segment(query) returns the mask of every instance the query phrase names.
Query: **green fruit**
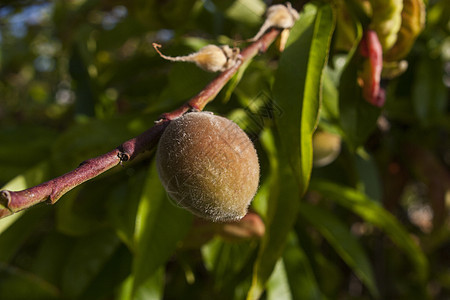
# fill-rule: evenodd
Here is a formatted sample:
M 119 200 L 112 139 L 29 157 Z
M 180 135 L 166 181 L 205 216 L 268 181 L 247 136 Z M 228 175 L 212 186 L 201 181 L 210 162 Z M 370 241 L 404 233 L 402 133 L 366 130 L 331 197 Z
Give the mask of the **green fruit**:
M 313 136 L 313 162 L 314 166 L 319 167 L 325 166 L 333 162 L 337 157 L 340 153 L 341 147 L 341 139 L 339 135 L 334 134 L 324 131 L 316 131 Z
M 248 207 L 257 190 L 259 182 L 259 165 L 256 151 L 251 141 L 240 127 L 228 119 L 205 112 L 192 112 L 172 121 L 165 130 L 159 142 L 156 155 L 158 172 L 162 183 L 170 197 L 180 206 L 185 208 L 198 216 L 215 221 L 231 221 L 241 219 L 247 212 Z

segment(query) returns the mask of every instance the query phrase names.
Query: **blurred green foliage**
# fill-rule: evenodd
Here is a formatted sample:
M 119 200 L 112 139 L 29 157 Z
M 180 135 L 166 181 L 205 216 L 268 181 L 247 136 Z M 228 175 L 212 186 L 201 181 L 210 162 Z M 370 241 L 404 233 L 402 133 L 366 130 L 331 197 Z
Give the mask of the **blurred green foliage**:
M 261 239 L 231 240 L 219 235 L 214 224 L 199 222 L 187 212 L 172 205 L 157 178 L 152 151 L 72 190 L 53 206 L 40 205 L 0 220 L 0 299 L 257 299 L 448 299 L 450 295 L 450 115 L 449 103 L 450 69 L 450 5 L 449 1 L 426 1 L 426 26 L 406 58 L 409 67 L 401 76 L 381 81 L 386 91 L 386 105 L 380 110 L 363 101 L 357 79 L 358 71 L 357 44 L 368 21 L 358 15 L 341 21 L 345 5 L 354 12 L 361 8 L 352 1 L 292 2 L 302 15 L 290 34 L 285 51 L 280 54 L 274 46 L 242 69 L 206 109 L 236 121 L 250 135 L 258 151 L 262 171 L 259 191 L 251 207 L 265 222 L 266 234 Z M 152 49 L 152 42 L 161 43 L 167 55 L 185 55 L 209 43 L 243 46 L 242 41 L 257 32 L 268 4 L 260 0 L 216 1 L 212 0 L 122 1 L 75 0 L 67 1 L 5 1 L 0 2 L 0 184 L 4 189 L 21 190 L 60 175 L 76 167 L 82 161 L 104 153 L 149 128 L 161 113 L 175 109 L 201 90 L 215 76 L 198 69 L 193 64 L 164 62 Z M 313 166 L 312 140 L 315 127 L 342 137 L 342 149 L 336 160 L 327 166 Z

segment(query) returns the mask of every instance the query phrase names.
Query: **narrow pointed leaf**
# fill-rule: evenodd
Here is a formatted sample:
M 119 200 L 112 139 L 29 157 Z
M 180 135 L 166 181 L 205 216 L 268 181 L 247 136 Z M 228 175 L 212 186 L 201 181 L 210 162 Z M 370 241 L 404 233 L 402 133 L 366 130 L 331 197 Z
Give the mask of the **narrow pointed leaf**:
M 279 299 L 289 300 L 293 299 L 290 289 L 288 280 L 284 261 L 281 259 L 279 259 L 271 276 L 268 281 L 267 288 L 267 299 L 270 300 L 281 300 Z
M 306 191 L 310 176 L 312 165 L 312 136 L 318 121 L 318 115 L 321 98 L 321 88 L 323 72 L 328 58 L 331 36 L 334 29 L 334 15 L 330 5 L 323 5 L 319 7 L 312 5 L 306 5 L 299 20 L 292 30 L 285 50 L 281 58 L 273 89 L 274 99 L 284 112 L 276 121 L 280 135 L 282 145 L 297 178 L 302 194 Z
M 339 219 L 329 212 L 316 206 L 305 203 L 301 203 L 300 212 L 303 218 L 313 225 L 322 234 L 341 257 L 353 270 L 355 273 L 367 287 L 375 298 L 379 298 L 379 294 L 377 288 L 372 267 L 364 250 L 360 244 Z
M 264 290 L 266 283 L 283 251 L 287 235 L 294 225 L 301 197 L 304 193 L 308 184 L 312 166 L 312 135 L 318 120 L 318 111 L 320 103 L 320 93 L 323 70 L 327 60 L 329 45 L 334 26 L 334 15 L 330 5 L 316 6 L 308 3 L 302 13 L 299 20 L 292 30 L 285 51 L 282 55 L 274 84 L 274 100 L 283 112 L 276 120 L 279 137 L 278 143 L 281 149 L 277 150 L 277 167 L 278 177 L 274 178 L 268 205 L 268 212 L 266 218 L 266 232 L 255 263 L 252 286 L 248 294 L 247 299 L 258 299 Z
M 358 215 L 367 222 L 372 224 L 382 229 L 401 250 L 404 251 L 411 261 L 415 270 L 416 278 L 422 282 L 426 279 L 428 272 L 428 263 L 424 254 L 411 237 L 408 232 L 397 219 L 376 202 L 370 199 L 365 195 L 354 189 L 338 185 L 327 181 L 316 180 L 311 183 L 311 189 L 318 191 L 324 196 L 334 201 Z
M 293 299 L 312 299 L 319 300 L 324 298 L 314 273 L 314 267 L 311 262 L 310 258 L 299 242 L 294 240 L 296 242 L 289 243 L 286 248 L 283 258 L 284 264 L 290 287 L 291 294 Z
M 83 237 L 77 240 L 74 244 L 70 252 L 61 277 L 62 282 L 61 287 L 62 291 L 67 298 L 79 298 L 92 281 L 100 272 L 103 268 L 105 264 L 112 256 L 117 248 L 120 244 L 119 240 L 112 230 L 103 230 Z
M 147 282 L 154 274 L 170 257 L 177 245 L 187 233 L 191 226 L 192 215 L 186 211 L 176 206 L 169 200 L 167 195 L 159 180 L 155 163 L 153 163 L 150 168 L 145 184 L 138 210 L 136 221 L 135 238 L 136 252 L 134 256 L 133 269 L 133 274 L 134 278 L 132 292 L 133 297 L 139 294 L 141 286 L 145 288 Z

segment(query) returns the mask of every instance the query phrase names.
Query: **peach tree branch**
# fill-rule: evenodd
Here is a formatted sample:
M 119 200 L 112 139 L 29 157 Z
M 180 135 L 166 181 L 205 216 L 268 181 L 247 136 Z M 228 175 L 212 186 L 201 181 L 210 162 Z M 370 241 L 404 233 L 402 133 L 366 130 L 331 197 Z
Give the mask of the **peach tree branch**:
M 84 161 L 75 169 L 63 175 L 33 187 L 20 191 L 12 191 L 4 190 L 0 191 L 0 218 L 2 218 L 42 202 L 53 204 L 57 201 L 67 192 L 81 184 L 101 174 L 123 162 L 130 161 L 143 152 L 155 148 L 162 134 L 170 121 L 179 117 L 191 110 L 201 111 L 210 102 L 215 98 L 220 91 L 245 62 L 251 59 L 259 53 L 265 52 L 270 44 L 272 44 L 282 30 L 273 28 L 256 41 L 251 44 L 241 52 L 241 59 L 231 68 L 223 72 L 210 82 L 205 88 L 179 108 L 171 112 L 162 114 L 160 118 L 155 125 L 136 137 L 125 142 L 113 150 L 100 156 Z

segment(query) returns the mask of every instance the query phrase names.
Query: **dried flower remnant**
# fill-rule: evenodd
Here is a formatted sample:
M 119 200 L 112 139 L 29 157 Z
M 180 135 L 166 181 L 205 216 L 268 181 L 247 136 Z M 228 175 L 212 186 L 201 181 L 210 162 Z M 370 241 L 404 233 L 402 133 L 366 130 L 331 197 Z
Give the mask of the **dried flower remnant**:
M 284 29 L 288 30 L 293 27 L 295 23 L 299 18 L 299 13 L 292 7 L 291 3 L 287 2 L 285 6 L 281 4 L 270 6 L 267 11 L 265 21 L 256 35 L 248 41 L 255 41 L 259 39 L 268 29 L 273 27 L 275 28 Z
M 184 56 L 179 56 L 173 57 L 162 54 L 159 49 L 162 46 L 154 42 L 152 45 L 161 57 L 167 60 L 171 61 L 192 62 L 202 69 L 209 72 L 222 72 L 234 66 L 240 58 L 240 49 L 236 47 L 232 48 L 227 45 L 220 46 L 212 45 L 208 45 L 202 48 L 197 52 Z

